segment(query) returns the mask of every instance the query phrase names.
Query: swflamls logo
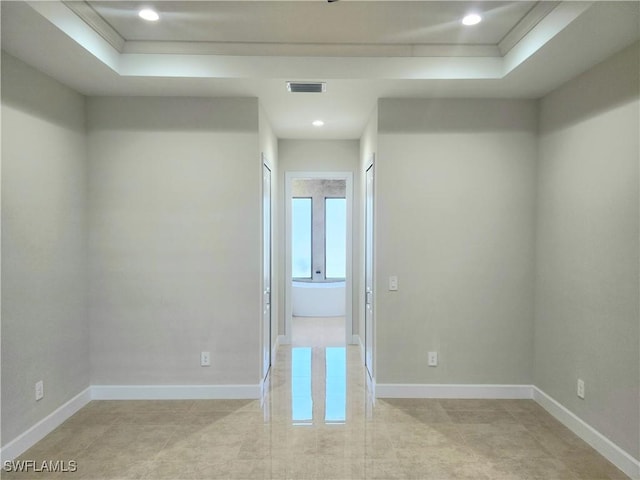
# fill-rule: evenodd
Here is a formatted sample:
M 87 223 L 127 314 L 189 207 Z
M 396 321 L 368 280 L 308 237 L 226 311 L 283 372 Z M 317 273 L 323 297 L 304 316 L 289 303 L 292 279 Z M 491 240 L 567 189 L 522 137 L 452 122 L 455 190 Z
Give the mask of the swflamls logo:
M 4 462 L 3 468 L 7 472 L 33 472 L 40 473 L 45 472 L 68 473 L 77 471 L 77 462 L 73 460 L 66 461 L 62 460 L 45 460 L 41 461 L 31 460 L 16 460 L 10 461 L 8 460 Z

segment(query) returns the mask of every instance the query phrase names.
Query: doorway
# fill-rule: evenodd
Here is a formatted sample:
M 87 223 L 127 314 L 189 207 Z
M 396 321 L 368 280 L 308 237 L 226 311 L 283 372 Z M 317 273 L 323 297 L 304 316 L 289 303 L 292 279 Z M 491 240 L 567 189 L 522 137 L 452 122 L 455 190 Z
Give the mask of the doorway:
M 352 244 L 353 176 L 352 172 L 286 172 L 285 180 L 285 342 L 300 346 L 333 346 L 353 343 L 352 334 Z

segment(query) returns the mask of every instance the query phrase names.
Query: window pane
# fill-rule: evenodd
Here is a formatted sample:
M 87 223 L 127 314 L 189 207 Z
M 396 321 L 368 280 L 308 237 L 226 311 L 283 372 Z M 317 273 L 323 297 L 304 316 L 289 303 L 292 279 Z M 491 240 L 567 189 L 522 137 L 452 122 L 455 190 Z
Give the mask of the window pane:
M 312 245 L 311 241 L 312 227 L 312 221 L 311 198 L 292 198 L 292 278 L 311 278 L 311 252 Z
M 326 278 L 346 278 L 346 198 L 325 198 L 325 265 Z

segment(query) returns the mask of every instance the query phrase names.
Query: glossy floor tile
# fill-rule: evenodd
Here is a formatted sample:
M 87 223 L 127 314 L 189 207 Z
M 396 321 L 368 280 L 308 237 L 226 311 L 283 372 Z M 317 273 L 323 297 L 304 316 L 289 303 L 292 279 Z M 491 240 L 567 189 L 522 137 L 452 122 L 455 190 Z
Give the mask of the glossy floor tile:
M 536 480 L 622 479 L 627 477 L 533 402 L 528 400 L 483 400 L 379 399 L 374 403 L 368 392 L 358 347 L 281 347 L 272 370 L 268 392 L 264 400 L 122 401 L 93 401 L 18 459 L 31 460 L 41 468 L 43 461 L 59 462 L 68 468 L 70 460 L 77 464 L 75 473 L 3 473 L 1 478 L 136 479 L 456 479 Z
M 293 347 L 302 346 L 315 346 L 320 347 L 341 346 L 345 347 L 345 317 L 300 317 L 294 316 L 292 319 L 292 334 L 291 343 Z

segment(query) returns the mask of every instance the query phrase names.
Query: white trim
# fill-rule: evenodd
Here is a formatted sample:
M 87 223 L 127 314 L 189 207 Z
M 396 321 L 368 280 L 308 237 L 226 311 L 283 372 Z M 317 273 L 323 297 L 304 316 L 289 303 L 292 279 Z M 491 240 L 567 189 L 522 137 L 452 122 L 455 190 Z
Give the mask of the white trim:
M 560 2 L 556 1 L 545 1 L 543 2 L 538 2 L 512 29 L 498 44 L 498 48 L 500 52 L 500 56 L 504 56 L 515 46 L 539 23 L 558 6 Z
M 266 377 L 260 381 L 260 394 L 261 406 L 264 405 L 265 397 L 266 393 L 268 392 L 271 378 L 271 374 L 274 360 L 276 357 L 281 341 L 284 337 L 283 335 L 278 335 L 274 343 L 272 348 L 271 353 L 272 364 Z
M 146 400 L 175 399 L 259 399 L 261 395 L 261 383 L 251 385 L 94 385 L 91 389 L 91 400 Z
M 636 480 L 640 478 L 640 461 L 635 459 L 628 453 L 599 432 L 587 423 L 540 389 L 534 386 L 533 389 L 533 399 L 545 409 L 549 413 L 591 446 L 627 475 Z
M 261 182 L 260 186 L 261 196 L 261 217 L 262 215 L 260 242 L 261 260 L 260 275 L 261 273 L 260 304 L 260 325 L 261 345 L 260 349 L 261 363 L 260 373 L 261 379 L 260 385 L 262 393 L 262 385 L 273 363 L 273 348 L 272 343 L 274 324 L 273 302 L 272 299 L 276 296 L 273 294 L 274 248 L 273 207 L 275 203 L 274 199 L 273 176 L 272 170 L 264 151 L 260 153 L 261 162 Z M 266 175 L 265 168 L 269 173 L 269 273 L 268 277 L 269 289 L 268 294 L 265 279 L 265 187 Z M 265 328 L 265 296 L 269 294 L 268 313 L 269 318 L 268 337 Z M 265 358 L 268 354 L 269 358 Z
M 92 398 L 91 391 L 91 387 L 89 387 L 62 405 L 54 411 L 14 439 L 6 444 L 0 451 L 0 462 L 2 465 L 6 461 L 13 460 L 38 442 L 73 415 L 79 410 L 90 402 Z
M 321 56 L 340 57 L 502 57 L 498 45 L 486 45 L 434 44 L 428 45 L 406 44 L 368 44 L 346 43 L 335 44 L 309 43 L 223 42 L 211 41 L 159 41 L 130 40 L 125 42 L 121 53 L 132 54 L 222 55 L 283 56 L 294 56 L 317 57 Z
M 283 335 L 278 335 L 274 344 L 272 351 L 272 364 L 276 356 L 280 345 L 285 344 L 285 336 Z
M 361 359 L 364 365 L 365 360 L 365 356 L 364 345 L 362 340 L 359 334 L 355 334 L 357 335 L 353 335 L 353 344 L 355 344 L 359 346 L 359 350 L 361 355 Z
M 365 374 L 367 385 L 367 390 L 374 405 L 375 405 L 375 401 L 377 397 L 377 393 L 376 384 L 375 378 L 371 378 L 368 374 Z
M 269 371 L 265 378 L 261 380 L 259 385 L 260 389 L 260 395 L 261 407 L 264 403 L 265 397 L 266 392 L 268 392 L 270 383 L 271 374 L 271 370 L 269 370 Z
M 291 221 L 291 204 L 289 200 L 292 196 L 292 179 L 337 179 L 346 181 L 347 219 L 346 244 L 347 242 L 346 263 L 345 294 L 345 340 L 346 344 L 352 344 L 353 340 L 353 258 L 354 249 L 353 234 L 354 201 L 353 194 L 353 171 L 331 172 L 299 172 L 286 171 L 285 176 L 285 338 L 284 344 L 289 344 L 291 340 L 292 308 L 292 271 L 290 251 Z
M 61 1 L 48 1 L 44 2 L 27 0 L 27 4 L 43 17 L 68 36 L 80 46 L 86 50 L 98 60 L 116 73 L 120 73 L 121 54 L 112 44 L 101 35 L 95 31 L 93 27 Z
M 545 16 L 501 58 L 503 71 L 501 78 L 505 77 L 536 53 L 554 37 L 564 30 L 570 24 L 592 6 L 593 2 L 589 1 L 582 2 L 564 1 L 559 4 L 550 12 Z
M 82 2 L 63 0 L 62 3 L 77 15 L 89 26 L 112 46 L 120 53 L 122 53 L 126 43 L 124 38 L 107 22 L 103 18 L 103 17 L 94 10 L 93 7 L 86 2 Z
M 450 398 L 483 399 L 533 399 L 533 387 L 530 385 L 482 385 L 460 384 L 376 384 L 376 396 L 379 398 Z

